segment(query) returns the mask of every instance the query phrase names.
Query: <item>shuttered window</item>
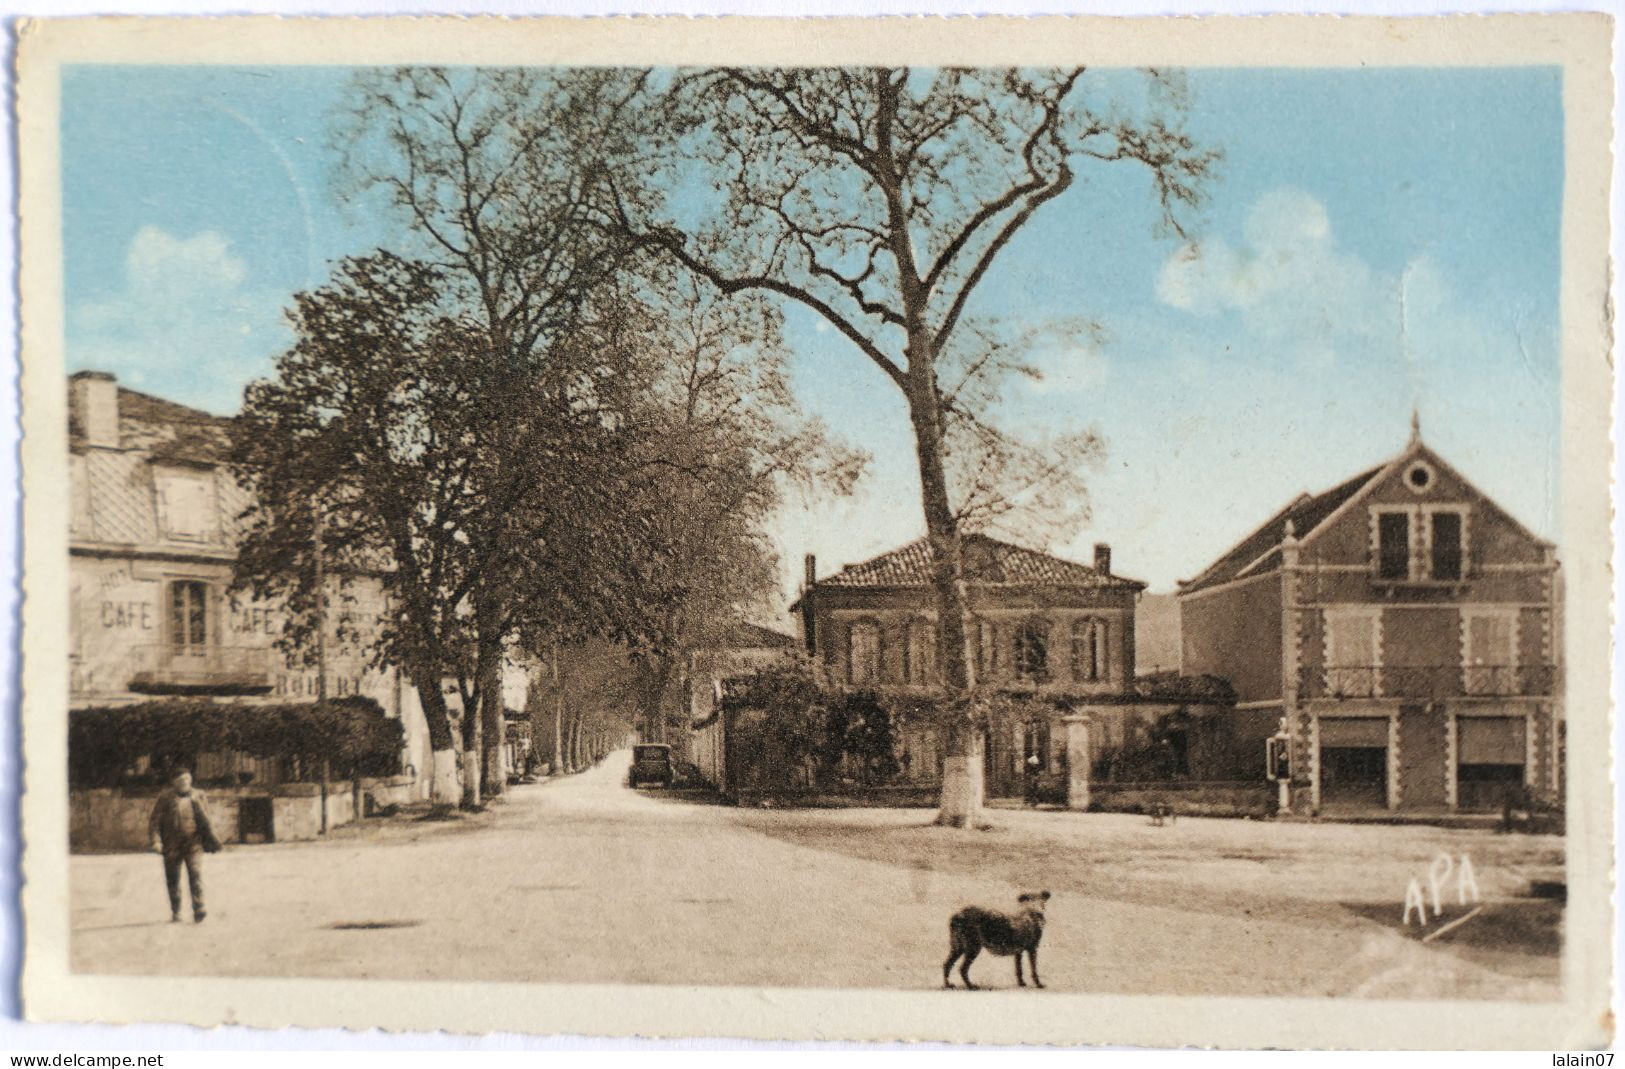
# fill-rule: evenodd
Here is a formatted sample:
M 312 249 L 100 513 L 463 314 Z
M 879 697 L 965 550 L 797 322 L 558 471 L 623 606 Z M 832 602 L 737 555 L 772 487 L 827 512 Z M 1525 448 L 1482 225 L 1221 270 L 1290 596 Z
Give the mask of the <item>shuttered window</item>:
M 1002 661 L 999 652 L 999 639 L 998 630 L 995 624 L 986 620 L 977 621 L 977 671 L 978 679 L 984 681 L 993 679 L 1001 675 Z
M 161 536 L 166 539 L 205 542 L 215 540 L 219 531 L 219 509 L 213 471 L 155 469 L 153 475 L 156 493 L 157 515 Z
M 1461 514 L 1455 512 L 1439 511 L 1430 514 L 1431 564 L 1431 577 L 1436 580 L 1447 581 L 1459 580 L 1463 573 L 1463 527 Z
M 871 685 L 879 682 L 880 672 L 880 636 L 878 624 L 872 620 L 860 620 L 852 623 L 849 628 L 848 681 L 860 685 Z
M 1104 620 L 1092 618 L 1074 620 L 1071 629 L 1071 668 L 1073 680 L 1084 682 L 1091 682 L 1105 679 L 1108 673 L 1107 658 L 1107 625 Z
M 936 674 L 935 660 L 936 656 L 937 636 L 935 627 L 929 620 L 914 619 L 907 622 L 903 650 L 904 662 L 903 666 L 905 682 L 918 685 L 933 682 Z
M 1031 618 L 1018 625 L 1015 636 L 1015 664 L 1018 677 L 1025 680 L 1046 680 L 1049 674 L 1050 623 L 1042 618 Z
M 1377 691 L 1379 657 L 1378 626 L 1379 616 L 1374 612 L 1329 612 L 1325 614 L 1326 636 L 1326 684 L 1331 694 L 1346 697 L 1374 696 Z
M 1509 613 L 1477 614 L 1467 617 L 1467 654 L 1469 666 L 1505 666 L 1515 663 L 1513 652 L 1513 616 Z
M 1408 579 L 1410 572 L 1410 513 L 1394 511 L 1379 513 L 1378 518 L 1378 576 L 1383 579 L 1399 580 Z

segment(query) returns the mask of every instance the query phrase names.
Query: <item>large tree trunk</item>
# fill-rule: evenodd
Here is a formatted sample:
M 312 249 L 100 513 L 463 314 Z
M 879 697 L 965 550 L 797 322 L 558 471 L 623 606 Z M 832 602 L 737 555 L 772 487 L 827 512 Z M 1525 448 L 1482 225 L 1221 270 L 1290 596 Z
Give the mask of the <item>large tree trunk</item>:
M 506 732 L 504 699 L 502 691 L 502 638 L 499 627 L 500 607 L 490 592 L 484 592 L 478 612 L 479 647 L 477 662 L 482 748 L 482 787 L 485 798 L 499 797 L 504 793 L 506 773 L 504 757 L 504 748 Z
M 556 637 L 554 643 L 552 671 L 554 688 L 554 705 L 552 725 L 552 743 L 549 760 L 551 775 L 559 775 L 562 771 L 562 725 L 564 714 L 564 699 L 560 666 L 560 643 Z
M 483 735 L 478 706 L 483 699 L 476 688 L 476 697 L 472 703 L 465 698 L 462 720 L 462 738 L 463 746 L 462 761 L 463 775 L 462 803 L 465 808 L 475 808 L 481 804 L 481 777 L 480 772 Z
M 484 670 L 485 678 L 481 685 L 481 710 L 483 745 L 483 789 L 486 798 L 496 798 L 504 793 L 506 774 L 505 746 L 506 742 L 506 722 L 501 683 L 502 671 L 501 658 L 499 654 L 492 659 L 493 663 Z
M 430 802 L 436 805 L 455 805 L 459 798 L 456 756 L 449 715 L 437 672 L 417 671 L 411 674 L 425 719 L 432 756 Z
M 915 435 L 938 621 L 938 661 L 944 700 L 942 729 L 946 748 L 937 824 L 970 828 L 980 823 L 983 798 L 982 732 L 971 697 L 975 681 L 969 640 L 972 632 L 958 520 L 951 506 L 945 468 L 944 436 L 938 387 L 931 361 L 921 360 L 911 369 L 909 402 Z

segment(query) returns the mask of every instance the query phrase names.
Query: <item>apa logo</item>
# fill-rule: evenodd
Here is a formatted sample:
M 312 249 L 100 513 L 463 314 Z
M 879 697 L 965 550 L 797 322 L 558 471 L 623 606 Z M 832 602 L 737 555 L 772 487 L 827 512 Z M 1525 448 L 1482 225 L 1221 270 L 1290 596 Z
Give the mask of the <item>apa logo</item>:
M 1443 915 L 1441 890 L 1454 872 L 1456 879 L 1457 904 L 1464 906 L 1471 900 L 1475 904 L 1481 901 L 1475 873 L 1469 856 L 1462 854 L 1458 863 L 1447 853 L 1439 853 L 1430 866 L 1427 874 L 1434 919 Z M 1428 922 L 1427 904 L 1424 900 L 1420 880 L 1414 877 L 1409 882 L 1405 894 L 1402 924 L 1410 926 L 1413 910 L 1424 927 Z

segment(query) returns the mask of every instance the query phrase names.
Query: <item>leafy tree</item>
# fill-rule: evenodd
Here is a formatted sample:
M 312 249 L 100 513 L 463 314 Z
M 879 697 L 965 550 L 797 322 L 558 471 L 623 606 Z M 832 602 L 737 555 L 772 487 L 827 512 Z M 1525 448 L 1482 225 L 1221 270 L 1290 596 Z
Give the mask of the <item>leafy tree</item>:
M 479 749 L 482 721 L 489 767 L 500 732 L 500 708 L 478 696 L 494 693 L 503 651 L 513 642 L 544 657 L 558 644 L 619 635 L 640 653 L 630 664 L 645 717 L 662 723 L 682 652 L 709 622 L 761 597 L 770 586 L 772 558 L 759 529 L 784 484 L 816 472 L 841 489 L 856 475 L 857 460 L 828 444 L 821 428 L 799 417 L 784 378 L 776 317 L 759 303 L 721 307 L 710 290 L 645 257 L 630 271 L 639 241 L 604 220 L 615 162 L 623 161 L 636 127 L 627 117 L 642 85 L 637 73 L 610 69 L 553 70 L 412 68 L 367 73 L 354 81 L 354 104 L 335 127 L 349 189 L 378 199 L 398 224 L 397 250 L 432 269 L 472 353 L 494 366 L 567 384 L 570 401 L 591 411 L 612 412 L 623 463 L 612 473 L 582 468 L 570 490 L 577 506 L 549 513 L 574 522 L 588 509 L 611 509 L 614 518 L 539 531 L 527 515 L 525 531 L 499 530 L 489 540 L 506 559 L 486 568 L 468 592 L 473 684 L 462 704 L 485 710 L 464 720 L 465 749 Z M 480 482 L 522 488 L 529 477 L 522 422 L 505 417 L 483 421 Z M 563 561 L 626 579 L 584 593 L 557 572 Z M 620 539 L 604 526 L 634 524 Z M 491 516 L 505 521 L 521 514 L 510 507 Z M 658 500 L 659 507 L 627 508 L 634 501 Z
M 502 714 L 499 675 L 506 640 L 532 616 L 564 616 L 603 630 L 636 627 L 638 600 L 660 596 L 643 563 L 660 555 L 649 519 L 656 487 L 625 459 L 638 451 L 635 428 L 618 407 L 614 352 L 576 339 L 570 356 L 520 365 L 485 344 L 489 335 L 460 316 L 444 290 L 442 269 L 382 254 L 342 263 L 329 286 L 295 298 L 296 345 L 277 360 L 275 377 L 251 384 L 234 431 L 233 457 L 256 501 L 238 557 L 238 585 L 286 603 L 293 618 L 285 640 L 299 643 L 317 619 L 316 522 L 321 521 L 321 558 L 328 572 L 379 572 L 392 605 L 392 619 L 372 643 L 375 660 L 403 666 L 421 698 L 435 756 L 435 800 L 446 802 L 454 788 L 453 730 L 442 684 L 451 679 L 463 695 L 465 739 L 480 740 L 466 731 L 485 710 Z
M 1137 116 L 1102 100 L 1083 70 L 729 69 L 682 71 L 666 85 L 647 83 L 662 106 L 648 110 L 661 126 L 653 140 L 665 164 L 610 169 L 620 184 L 604 209 L 609 228 L 656 248 L 727 293 L 765 292 L 818 313 L 905 398 L 913 433 L 938 611 L 941 671 L 951 702 L 940 822 L 961 826 L 976 820 L 981 801 L 980 719 L 976 711 L 961 528 L 979 500 L 1012 500 L 1043 507 L 1044 451 L 1018 448 L 1016 437 L 993 430 L 985 396 L 956 390 L 952 367 L 980 382 L 1003 359 L 963 336 L 976 291 L 1012 240 L 1044 205 L 1068 192 L 1083 165 L 1131 163 L 1144 167 L 1163 223 L 1178 228 L 1178 213 L 1195 205 L 1215 157 L 1180 130 L 1177 85 L 1158 72 L 1147 72 L 1150 104 Z M 606 95 L 606 112 L 617 113 L 624 89 Z M 955 486 L 954 450 L 965 460 Z
M 825 757 L 826 766 L 832 771 L 846 758 L 855 763 L 863 784 L 886 783 L 899 772 L 893 711 L 882 697 L 873 692 L 859 691 L 842 694 L 830 700 Z
M 596 125 L 600 111 L 576 106 L 569 91 L 544 71 L 413 68 L 369 72 L 354 79 L 352 106 L 334 127 L 347 186 L 363 200 L 379 196 L 398 226 L 395 252 L 435 270 L 444 307 L 465 334 L 464 364 L 492 371 L 497 391 L 480 399 L 491 406 L 471 413 L 470 472 L 490 492 L 481 505 L 487 557 L 473 563 L 467 591 L 472 665 L 464 695 L 465 762 L 483 757 L 486 793 L 500 792 L 503 712 L 498 695 L 503 660 L 514 641 L 534 632 L 580 628 L 592 633 L 635 625 L 611 582 L 590 591 L 560 589 L 559 563 L 571 558 L 577 570 L 591 568 L 619 546 L 619 563 L 646 564 L 651 555 L 628 551 L 650 539 L 649 511 L 626 506 L 652 479 L 625 465 L 612 474 L 583 467 L 572 484 L 537 481 L 531 468 L 537 455 L 556 462 L 572 459 L 546 440 L 547 424 L 561 419 L 583 429 L 634 430 L 635 377 L 626 374 L 637 340 L 612 291 L 628 248 L 626 240 L 588 222 L 584 198 L 600 169 L 595 154 L 611 132 Z M 582 71 L 571 83 L 597 100 L 617 81 L 613 74 Z M 527 417 L 528 392 L 542 382 L 547 404 L 535 422 Z M 620 531 L 572 522 L 601 508 L 612 512 L 602 520 Z M 477 801 L 479 776 L 465 775 L 465 798 Z M 529 525 L 549 513 L 555 520 L 539 532 Z M 568 510 L 561 495 L 567 488 L 576 498 Z M 659 597 L 651 576 L 644 593 Z M 505 393 L 504 375 L 519 387 Z
M 742 785 L 758 788 L 776 789 L 811 786 L 820 767 L 825 765 L 829 742 L 829 697 L 810 671 L 792 668 L 759 671 L 741 680 L 724 700 L 724 709 L 733 716 L 732 756 Z

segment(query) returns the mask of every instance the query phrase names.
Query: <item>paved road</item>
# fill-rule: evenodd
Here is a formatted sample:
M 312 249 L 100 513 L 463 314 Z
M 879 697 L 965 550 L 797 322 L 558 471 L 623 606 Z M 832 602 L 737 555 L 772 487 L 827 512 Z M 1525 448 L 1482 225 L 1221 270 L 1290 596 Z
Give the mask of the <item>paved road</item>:
M 151 855 L 80 856 L 72 859 L 73 963 L 78 971 L 180 975 L 294 976 L 919 988 L 939 986 L 948 915 L 963 903 L 1012 904 L 1021 886 L 987 876 L 944 872 L 764 834 L 790 816 L 671 801 L 633 793 L 623 785 L 628 755 L 621 752 L 587 773 L 513 791 L 493 813 L 462 823 L 401 825 L 313 843 L 233 848 L 208 860 L 209 919 L 203 925 L 169 925 L 159 860 Z M 1294 920 L 1057 894 L 1039 960 L 1050 986 L 1074 991 L 1187 994 L 1438 994 L 1437 958 L 1379 926 L 1322 928 Z M 992 986 L 1013 986 L 1011 960 L 983 957 L 972 976 Z M 944 830 L 971 851 L 1000 850 L 997 836 Z

